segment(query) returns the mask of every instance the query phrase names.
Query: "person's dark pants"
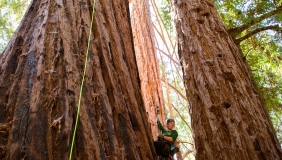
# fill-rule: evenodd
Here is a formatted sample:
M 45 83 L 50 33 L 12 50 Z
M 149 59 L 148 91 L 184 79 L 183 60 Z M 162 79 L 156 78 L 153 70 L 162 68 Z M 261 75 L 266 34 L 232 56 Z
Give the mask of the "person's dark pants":
M 169 157 L 170 151 L 170 145 L 167 143 L 163 141 L 154 141 L 154 145 L 156 152 L 158 156 L 161 156 L 165 158 Z

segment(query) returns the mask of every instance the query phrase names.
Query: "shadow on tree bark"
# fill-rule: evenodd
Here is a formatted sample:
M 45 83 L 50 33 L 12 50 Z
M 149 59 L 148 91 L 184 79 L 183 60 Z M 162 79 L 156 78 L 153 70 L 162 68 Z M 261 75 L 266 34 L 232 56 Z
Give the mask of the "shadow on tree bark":
M 33 0 L 17 31 L 5 50 L 0 56 L 0 115 L 0 159 L 68 159 L 70 146 L 77 106 L 88 36 L 93 2 L 89 1 L 37 1 Z M 140 90 L 140 82 L 133 47 L 133 42 L 130 24 L 128 5 L 126 1 L 106 1 L 96 1 L 95 20 L 91 40 L 85 85 L 83 89 L 81 106 L 73 158 L 76 159 L 154 159 L 153 152 L 152 136 Z

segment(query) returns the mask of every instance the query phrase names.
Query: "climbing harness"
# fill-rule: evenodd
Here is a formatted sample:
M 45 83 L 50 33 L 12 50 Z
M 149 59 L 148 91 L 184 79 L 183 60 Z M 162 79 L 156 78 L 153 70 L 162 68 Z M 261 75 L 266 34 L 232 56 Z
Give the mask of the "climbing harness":
M 82 80 L 80 90 L 78 104 L 78 108 L 76 117 L 75 126 L 74 128 L 72 140 L 70 152 L 69 159 L 70 160 L 72 159 L 72 155 L 73 149 L 75 138 L 78 122 L 79 115 L 80 111 L 81 101 L 82 96 L 82 92 L 84 84 L 86 73 L 88 58 L 89 51 L 90 45 L 91 36 L 92 32 L 92 28 L 94 19 L 95 12 L 96 0 L 93 0 L 94 4 L 93 3 L 92 16 L 91 21 L 89 34 L 88 41 L 88 45 L 87 47 L 85 60 L 83 76 L 82 75 Z
M 158 160 L 173 160 L 173 157 L 170 156 L 166 158 L 167 157 L 162 157 L 160 155 Z
M 173 160 L 173 158 L 174 154 L 178 152 L 180 150 L 177 148 L 173 147 L 173 150 L 172 148 L 171 150 L 172 146 L 170 149 L 171 149 L 169 155 L 167 156 L 169 157 L 164 157 L 159 155 L 159 157 L 158 155 L 159 160 Z
M 158 138 L 158 141 L 162 141 L 166 143 L 168 143 L 166 144 L 170 147 L 168 149 L 167 147 L 168 157 L 164 157 L 159 155 L 158 158 L 158 160 L 173 160 L 173 155 L 180 150 L 172 144 L 162 138 Z M 159 106 L 157 104 L 156 107 L 156 115 L 158 122 L 159 120 L 159 115 L 161 112 L 161 110 Z M 175 120 L 171 118 L 168 118 L 166 121 L 166 125 L 169 122 L 175 122 Z

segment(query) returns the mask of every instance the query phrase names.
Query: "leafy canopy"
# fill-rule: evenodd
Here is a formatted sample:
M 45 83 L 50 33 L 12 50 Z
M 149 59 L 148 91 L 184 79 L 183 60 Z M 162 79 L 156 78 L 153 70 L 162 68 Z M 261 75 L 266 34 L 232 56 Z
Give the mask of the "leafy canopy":
M 0 3 L 0 54 L 1 54 L 10 39 L 14 33 L 15 30 L 23 16 L 24 12 L 25 12 L 30 0 L 1 0 Z

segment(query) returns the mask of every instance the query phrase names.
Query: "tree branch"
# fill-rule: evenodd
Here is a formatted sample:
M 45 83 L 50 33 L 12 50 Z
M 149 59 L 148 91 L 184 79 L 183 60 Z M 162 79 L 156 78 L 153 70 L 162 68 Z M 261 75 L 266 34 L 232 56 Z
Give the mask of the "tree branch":
M 239 44 L 243 41 L 256 34 L 262 31 L 269 30 L 280 31 L 282 30 L 281 26 L 280 28 L 279 25 L 274 25 L 276 26 L 268 26 L 256 29 L 244 36 L 235 40 L 235 43 L 238 44 Z
M 183 122 L 184 120 L 184 124 L 185 122 L 188 127 L 191 133 L 193 132 L 191 127 L 185 119 L 180 113 L 178 109 L 173 105 L 172 106 L 174 109 L 178 114 L 182 120 Z M 189 144 L 191 144 L 190 142 Z
M 164 51 L 159 48 L 157 48 L 158 50 L 166 56 L 174 63 L 178 66 L 180 66 L 180 64 L 176 61 L 178 60 L 176 60 L 169 54 L 168 54 Z
M 183 157 L 185 157 L 189 154 L 194 152 L 194 150 L 190 150 L 186 151 L 183 155 Z
M 181 93 L 181 91 L 179 91 L 176 87 L 169 83 L 168 84 L 169 88 L 170 87 L 180 95 L 180 97 L 181 97 L 186 101 L 188 101 L 186 96 Z M 165 83 L 166 83 L 165 80 L 166 79 L 160 79 Z
M 248 28 L 259 22 L 260 22 L 268 18 L 281 12 L 282 10 L 282 6 L 277 7 L 275 10 L 274 10 L 263 15 L 259 17 L 255 18 L 248 23 L 238 27 L 229 29 L 228 32 L 234 37 L 235 37 Z

